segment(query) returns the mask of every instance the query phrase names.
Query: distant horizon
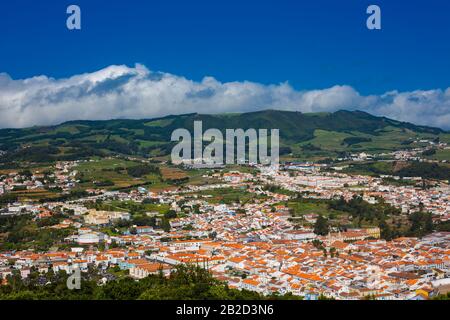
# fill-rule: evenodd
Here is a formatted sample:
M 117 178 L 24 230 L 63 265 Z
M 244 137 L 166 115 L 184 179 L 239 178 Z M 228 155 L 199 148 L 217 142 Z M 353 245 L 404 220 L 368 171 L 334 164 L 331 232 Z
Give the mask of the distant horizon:
M 19 2 L 0 2 L 0 33 L 3 48 L 0 52 L 0 128 L 22 128 L 38 125 L 51 125 L 77 119 L 98 120 L 117 118 L 139 119 L 194 112 L 203 113 L 245 112 L 269 109 L 309 112 L 332 112 L 340 109 L 365 111 L 371 114 L 420 125 L 450 129 L 450 50 L 448 14 L 450 2 L 441 0 L 393 1 L 384 0 L 338 1 L 328 0 L 300 1 L 296 0 L 222 1 L 198 0 L 194 2 L 175 0 L 158 1 L 120 0 L 35 1 L 23 0 Z M 380 8 L 381 29 L 371 30 L 367 26 L 369 6 L 375 4 Z M 70 5 L 76 5 L 80 12 L 79 30 L 72 30 L 66 25 L 70 15 L 67 11 Z
M 168 118 L 195 115 L 210 115 L 214 116 L 229 115 L 237 115 L 268 112 L 272 111 L 275 112 L 286 112 L 299 113 L 307 115 L 317 115 L 322 114 L 329 115 L 341 112 L 348 112 L 353 113 L 360 112 L 379 118 L 384 118 L 406 124 L 410 124 L 419 127 L 435 129 L 441 130 L 444 133 L 450 133 L 450 131 L 443 128 L 417 124 L 410 122 L 397 120 L 395 119 L 383 116 L 378 116 L 366 111 L 357 109 L 353 110 L 341 109 L 334 111 L 312 112 L 305 112 L 292 110 L 274 109 L 261 109 L 261 110 L 242 112 L 234 112 L 212 113 L 198 113 L 194 112 L 175 114 L 169 114 L 164 116 L 145 118 L 115 118 L 98 120 L 82 119 L 75 119 L 49 125 L 36 125 L 27 127 L 19 128 L 8 127 L 0 128 L 0 132 L 3 130 L 22 130 L 37 128 L 42 128 L 57 127 L 72 123 L 83 122 L 98 122 L 121 121 L 155 121 Z

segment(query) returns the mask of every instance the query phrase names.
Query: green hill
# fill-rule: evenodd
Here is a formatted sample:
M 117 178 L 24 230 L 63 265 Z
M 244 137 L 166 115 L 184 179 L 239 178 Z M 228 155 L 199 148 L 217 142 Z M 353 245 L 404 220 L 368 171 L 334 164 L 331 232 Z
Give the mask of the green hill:
M 361 111 L 340 111 L 332 113 L 319 113 L 307 114 L 296 112 L 268 110 L 250 113 L 209 115 L 197 114 L 174 115 L 156 119 L 134 120 L 80 121 L 73 121 L 54 126 L 36 127 L 21 129 L 0 129 L 0 150 L 7 151 L 0 159 L 4 163 L 23 160 L 38 162 L 44 162 L 56 160 L 69 160 L 114 154 L 149 156 L 168 155 L 173 145 L 170 141 L 171 134 L 175 129 L 185 128 L 193 132 L 193 123 L 197 120 L 203 121 L 203 129 L 216 128 L 223 130 L 230 128 L 280 129 L 281 154 L 291 154 L 295 157 L 322 157 L 333 156 L 343 152 L 368 151 L 378 152 L 414 147 L 413 141 L 418 138 L 450 140 L 450 135 L 440 129 L 415 125 L 381 117 L 377 117 Z

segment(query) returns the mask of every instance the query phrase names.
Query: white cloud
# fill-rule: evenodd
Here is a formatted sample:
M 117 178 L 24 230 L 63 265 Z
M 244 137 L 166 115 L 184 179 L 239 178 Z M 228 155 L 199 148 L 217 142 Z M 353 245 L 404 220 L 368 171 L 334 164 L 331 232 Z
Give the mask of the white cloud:
M 202 113 L 243 112 L 267 109 L 295 110 L 305 112 L 335 111 L 341 109 L 360 110 L 418 124 L 450 128 L 450 87 L 446 91 L 440 90 L 402 92 L 392 91 L 382 95 L 362 96 L 351 86 L 335 86 L 324 90 L 297 91 L 288 84 L 266 85 L 250 82 L 236 82 L 222 83 L 211 77 L 206 77 L 199 83 L 182 77 L 166 73 L 153 72 L 139 64 L 132 68 L 125 66 L 112 66 L 96 72 L 78 75 L 65 79 L 55 79 L 43 76 L 20 80 L 13 80 L 8 74 L 0 74 L 0 128 L 11 128 L 56 124 L 70 120 L 100 120 L 118 118 L 127 118 L 136 119 L 195 112 Z

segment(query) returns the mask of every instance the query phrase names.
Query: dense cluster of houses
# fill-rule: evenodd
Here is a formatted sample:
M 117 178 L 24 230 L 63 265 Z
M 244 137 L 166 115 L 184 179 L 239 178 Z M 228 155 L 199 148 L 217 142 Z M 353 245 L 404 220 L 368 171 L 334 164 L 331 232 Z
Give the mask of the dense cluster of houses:
M 67 191 L 75 186 L 75 179 L 77 172 L 73 167 L 75 166 L 76 162 L 60 162 L 55 164 L 55 170 L 52 172 L 42 172 L 38 171 L 32 172 L 26 170 L 21 172 L 12 170 L 6 174 L 0 175 L 0 195 L 8 192 L 20 190 L 33 190 L 46 188 L 51 189 L 59 188 L 63 191 Z
M 322 173 L 318 170 L 295 170 L 295 174 L 266 167 L 257 175 L 235 171 L 218 176 L 224 183 L 185 187 L 153 193 L 144 189 L 131 192 L 93 191 L 89 197 L 73 201 L 34 205 L 16 204 L 18 211 L 32 213 L 39 219 L 52 215 L 52 211 L 61 207 L 72 216 L 52 227 L 74 229 L 74 233 L 64 240 L 72 245 L 70 250 L 45 252 L 23 251 L 0 252 L 0 277 L 4 284 L 7 277 L 16 270 L 24 279 L 34 270 L 41 273 L 64 271 L 71 273 L 78 269 L 86 273 L 92 265 L 104 271 L 112 267 L 128 270 L 130 277 L 141 279 L 151 274 L 169 274 L 178 264 L 194 264 L 207 269 L 218 279 L 224 281 L 232 288 L 256 291 L 262 294 L 279 293 L 292 293 L 308 299 L 316 299 L 321 295 L 337 299 L 363 299 L 369 297 L 382 300 L 409 299 L 425 299 L 450 291 L 450 232 L 435 233 L 423 238 L 401 238 L 390 241 L 380 240 L 380 228 L 349 229 L 344 232 L 333 232 L 325 236 L 318 236 L 306 224 L 301 227 L 292 221 L 288 208 L 281 203 L 290 199 L 289 195 L 263 190 L 260 186 L 271 183 L 295 192 L 309 191 L 312 197 L 327 198 L 343 197 L 349 199 L 356 194 L 363 194 L 366 200 L 374 203 L 379 196 L 408 213 L 422 205 L 440 219 L 448 218 L 450 210 L 450 189 L 444 183 L 438 188 L 423 190 L 412 187 L 392 187 L 384 185 L 381 179 L 363 176 L 353 176 L 337 173 Z M 112 235 L 101 232 L 102 227 L 114 225 L 115 221 L 132 219 L 129 212 L 91 210 L 84 205 L 86 201 L 107 200 L 141 202 L 149 197 L 156 203 L 169 205 L 171 209 L 179 213 L 178 217 L 170 220 L 171 231 L 167 232 L 154 226 L 133 226 L 135 231 Z M 242 189 L 252 193 L 265 195 L 264 199 L 255 198 L 250 202 L 225 204 L 210 201 L 210 197 L 198 192 L 226 187 Z M 303 218 L 312 224 L 319 215 L 309 214 Z M 63 166 L 57 169 L 69 173 L 71 169 Z M 159 214 L 148 212 L 149 216 Z
M 275 184 L 287 190 L 298 192 L 305 192 L 309 194 L 311 198 L 331 199 L 343 196 L 346 199 L 350 199 L 355 195 L 363 195 L 365 200 L 371 203 L 375 203 L 377 197 L 382 198 L 388 203 L 396 207 L 401 209 L 403 213 L 410 213 L 418 211 L 421 209 L 432 213 L 437 221 L 448 221 L 450 217 L 450 187 L 447 183 L 440 181 L 436 187 L 425 189 L 414 185 L 404 186 L 397 186 L 386 184 L 382 178 L 358 175 L 351 175 L 335 172 L 298 173 L 297 175 L 291 176 L 288 172 L 275 170 L 267 171 L 261 177 L 262 183 L 268 183 Z M 409 179 L 422 179 L 412 177 Z

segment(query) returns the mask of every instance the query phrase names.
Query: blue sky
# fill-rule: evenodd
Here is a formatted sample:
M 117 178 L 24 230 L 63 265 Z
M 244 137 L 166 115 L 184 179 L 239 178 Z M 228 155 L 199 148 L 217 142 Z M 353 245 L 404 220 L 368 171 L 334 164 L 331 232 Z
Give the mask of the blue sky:
M 70 0 L 16 0 L 0 2 L 0 127 L 18 127 L 39 124 L 50 124 L 79 118 L 100 119 L 111 117 L 153 117 L 168 113 L 246 111 L 268 108 L 296 110 L 307 112 L 343 109 L 361 109 L 376 114 L 421 124 L 450 127 L 450 2 L 442 0 L 309 0 L 190 0 Z M 66 7 L 71 4 L 80 5 L 82 12 L 82 31 L 69 31 L 66 27 Z M 371 31 L 366 28 L 366 10 L 369 4 L 378 4 L 382 11 L 382 31 Z
M 412 1 L 352 0 L 336 1 L 316 0 L 312 1 L 290 0 L 226 0 L 192 0 L 112 1 L 98 0 L 46 1 L 17 0 L 0 2 L 0 33 L 2 44 L 0 52 L 0 72 L 6 72 L 14 78 L 24 78 L 41 74 L 58 77 L 94 71 L 112 64 L 128 64 L 141 63 L 152 69 L 182 75 L 198 81 L 207 74 L 225 82 L 248 80 L 267 84 L 287 81 L 297 89 L 318 89 L 340 84 L 350 85 L 365 94 L 374 94 L 396 89 L 400 91 L 422 89 L 447 88 L 450 84 L 450 2 L 441 0 Z M 70 32 L 65 27 L 66 9 L 69 4 L 79 4 L 82 10 L 83 28 L 80 32 Z M 370 31 L 365 28 L 366 9 L 369 4 L 379 4 L 382 10 L 382 31 Z

